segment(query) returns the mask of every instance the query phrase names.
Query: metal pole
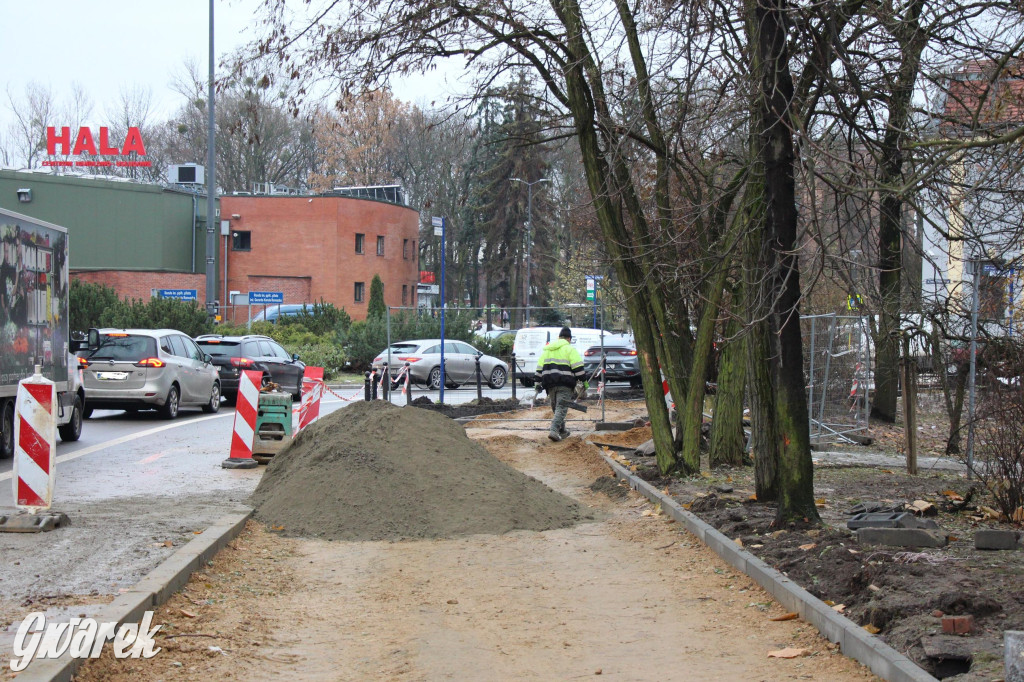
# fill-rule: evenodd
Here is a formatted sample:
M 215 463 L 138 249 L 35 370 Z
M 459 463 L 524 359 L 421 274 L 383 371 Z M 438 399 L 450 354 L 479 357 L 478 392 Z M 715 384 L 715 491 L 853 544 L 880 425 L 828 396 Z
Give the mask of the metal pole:
M 979 295 L 981 260 L 975 260 L 972 299 L 970 355 L 969 375 L 968 379 L 969 393 L 968 418 L 967 449 L 967 478 L 972 479 L 974 452 L 975 411 L 976 392 L 975 388 L 976 376 L 977 330 L 979 311 Z
M 206 185 L 207 199 L 206 227 L 207 231 L 206 246 L 206 308 L 209 315 L 213 314 L 213 301 L 216 297 L 216 241 L 214 228 L 216 221 L 215 198 L 215 118 L 214 111 L 215 89 L 214 14 L 214 0 L 209 1 L 209 72 L 207 108 L 208 112 Z
M 525 326 L 529 327 L 530 311 L 530 290 L 531 268 L 531 242 L 532 220 L 532 185 L 535 183 L 527 183 L 528 189 L 528 221 L 526 235 L 526 287 L 525 302 L 526 306 L 525 317 Z
M 441 344 L 440 363 L 440 374 L 439 403 L 443 404 L 444 400 L 445 372 L 445 313 L 446 309 L 445 286 L 445 260 L 446 228 L 446 218 L 442 216 L 441 255 L 441 279 L 440 288 L 441 306 L 440 337 Z
M 604 354 L 604 337 L 605 315 L 603 295 L 600 302 L 601 314 L 601 334 L 602 356 L 602 375 L 599 383 L 604 383 L 601 392 L 600 398 L 602 415 L 601 418 L 602 423 L 606 421 L 605 408 L 605 396 L 607 388 L 605 380 L 606 376 L 603 371 L 605 367 Z M 597 297 L 598 285 L 595 279 L 595 295 Z

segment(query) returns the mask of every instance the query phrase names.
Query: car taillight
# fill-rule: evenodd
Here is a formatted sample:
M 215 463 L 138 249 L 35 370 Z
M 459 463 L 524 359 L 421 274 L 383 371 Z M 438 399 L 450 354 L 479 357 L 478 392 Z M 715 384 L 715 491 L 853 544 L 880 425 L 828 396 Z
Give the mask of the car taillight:
M 243 368 L 248 368 L 254 366 L 254 361 L 248 358 L 240 357 L 232 357 L 231 362 L 232 366 Z
M 166 363 L 158 358 L 154 357 L 150 357 L 139 361 L 133 364 L 139 367 L 145 367 L 160 368 L 164 367 Z
M 589 350 L 585 351 L 584 356 L 590 357 L 589 356 L 597 355 L 600 351 L 597 349 L 587 349 Z
M 628 351 L 623 351 L 622 354 L 628 356 L 636 356 L 638 351 L 634 350 L 626 350 Z
M 85 358 L 79 357 L 77 358 L 79 366 L 79 367 L 83 369 L 88 367 L 89 363 L 88 362 Z
M 413 363 L 418 361 L 422 358 L 415 356 L 401 357 L 401 356 L 396 359 L 402 362 L 406 362 Z

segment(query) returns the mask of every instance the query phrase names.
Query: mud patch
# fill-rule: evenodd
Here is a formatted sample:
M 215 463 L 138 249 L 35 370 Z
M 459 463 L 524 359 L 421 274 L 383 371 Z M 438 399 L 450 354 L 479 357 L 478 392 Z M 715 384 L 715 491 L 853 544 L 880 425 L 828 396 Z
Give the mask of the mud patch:
M 567 527 L 593 517 L 576 502 L 497 460 L 484 447 L 468 438 L 461 426 L 438 412 L 372 401 L 357 402 L 314 423 L 273 459 L 251 499 L 257 518 L 281 534 L 339 540 L 383 540 L 454 537 L 481 533 L 500 534 L 515 530 L 539 531 Z
M 589 487 L 590 490 L 607 495 L 610 499 L 623 499 L 628 497 L 629 486 L 613 476 L 602 476 L 594 481 Z

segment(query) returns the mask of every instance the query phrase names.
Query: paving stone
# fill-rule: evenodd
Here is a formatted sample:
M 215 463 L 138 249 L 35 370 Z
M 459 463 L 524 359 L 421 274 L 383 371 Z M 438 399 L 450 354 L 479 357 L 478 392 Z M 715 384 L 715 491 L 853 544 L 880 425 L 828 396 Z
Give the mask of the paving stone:
M 893 546 L 915 548 L 932 548 L 945 547 L 948 543 L 947 535 L 941 530 L 914 528 L 861 528 L 856 531 L 859 544 Z
M 1017 532 L 1009 530 L 986 529 L 976 531 L 974 538 L 976 549 L 983 550 L 1013 550 L 1019 548 L 1019 537 Z

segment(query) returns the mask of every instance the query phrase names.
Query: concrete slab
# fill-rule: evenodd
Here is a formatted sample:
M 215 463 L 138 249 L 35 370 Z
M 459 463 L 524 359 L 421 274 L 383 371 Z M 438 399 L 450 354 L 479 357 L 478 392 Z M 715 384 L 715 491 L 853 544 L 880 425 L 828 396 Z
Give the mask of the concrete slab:
M 1020 548 L 1020 535 L 1016 531 L 992 529 L 977 530 L 974 537 L 976 549 L 983 550 L 1015 550 Z
M 894 546 L 912 548 L 936 548 L 948 546 L 948 536 L 944 532 L 935 530 L 918 528 L 861 528 L 856 531 L 857 539 L 860 544 Z

